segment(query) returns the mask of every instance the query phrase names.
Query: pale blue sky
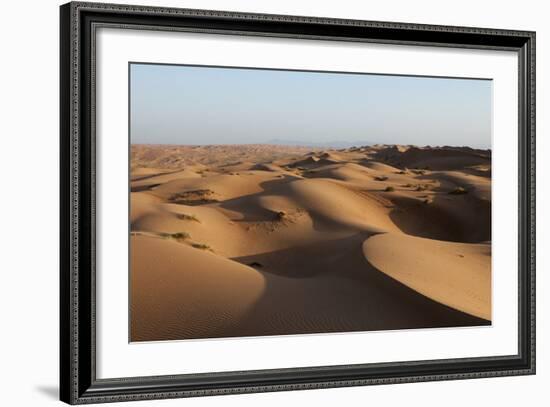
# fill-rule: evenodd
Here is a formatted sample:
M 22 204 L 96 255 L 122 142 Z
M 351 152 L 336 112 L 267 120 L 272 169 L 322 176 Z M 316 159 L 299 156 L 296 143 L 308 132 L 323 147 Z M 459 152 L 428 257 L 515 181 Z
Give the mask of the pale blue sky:
M 221 144 L 268 143 L 277 140 L 287 140 L 307 144 L 340 142 L 430 145 L 454 145 L 487 148 L 491 147 L 492 103 L 492 82 L 487 80 L 292 71 L 140 64 L 131 64 L 131 143 L 164 144 Z

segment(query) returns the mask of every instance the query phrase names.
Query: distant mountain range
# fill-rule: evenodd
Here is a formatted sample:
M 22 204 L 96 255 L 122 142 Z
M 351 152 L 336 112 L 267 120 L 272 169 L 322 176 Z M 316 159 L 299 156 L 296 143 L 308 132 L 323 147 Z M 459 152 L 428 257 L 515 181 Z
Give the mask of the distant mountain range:
M 296 146 L 314 147 L 323 148 L 347 148 L 357 146 L 368 146 L 377 144 L 376 142 L 366 141 L 332 141 L 315 143 L 302 141 L 281 139 L 271 139 L 264 143 L 266 144 Z

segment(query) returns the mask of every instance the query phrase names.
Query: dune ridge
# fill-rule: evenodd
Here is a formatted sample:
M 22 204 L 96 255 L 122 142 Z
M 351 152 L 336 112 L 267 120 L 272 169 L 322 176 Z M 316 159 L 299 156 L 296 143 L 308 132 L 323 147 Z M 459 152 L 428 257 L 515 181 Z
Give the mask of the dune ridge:
M 130 337 L 132 341 L 272 335 L 488 325 L 491 321 L 491 151 L 465 147 L 363 146 L 334 150 L 307 147 L 259 145 L 182 146 L 132 145 L 130 186 L 131 270 L 130 293 L 131 324 Z

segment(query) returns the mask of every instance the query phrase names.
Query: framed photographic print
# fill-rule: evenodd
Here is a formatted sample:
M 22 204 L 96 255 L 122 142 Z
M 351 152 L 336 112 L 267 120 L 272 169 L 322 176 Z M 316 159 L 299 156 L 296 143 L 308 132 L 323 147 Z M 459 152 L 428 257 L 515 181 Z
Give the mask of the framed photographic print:
M 72 404 L 532 374 L 535 369 L 535 33 L 504 30 L 72 2 L 61 6 L 61 400 Z

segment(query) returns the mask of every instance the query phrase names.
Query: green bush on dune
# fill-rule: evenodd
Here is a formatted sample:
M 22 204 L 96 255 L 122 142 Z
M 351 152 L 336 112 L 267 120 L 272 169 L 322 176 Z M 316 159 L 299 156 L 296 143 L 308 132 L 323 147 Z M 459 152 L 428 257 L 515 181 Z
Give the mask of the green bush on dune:
M 186 214 L 177 214 L 178 219 L 185 220 L 194 221 L 200 223 L 201 223 L 200 221 L 195 215 L 191 214 L 192 215 Z
M 179 241 L 185 240 L 189 238 L 190 238 L 190 234 L 186 232 L 177 232 L 173 233 L 161 233 L 159 234 L 162 238 L 167 239 L 173 239 Z
M 198 249 L 205 250 L 211 250 L 211 248 L 210 246 L 206 244 L 196 243 L 192 243 L 191 246 Z

